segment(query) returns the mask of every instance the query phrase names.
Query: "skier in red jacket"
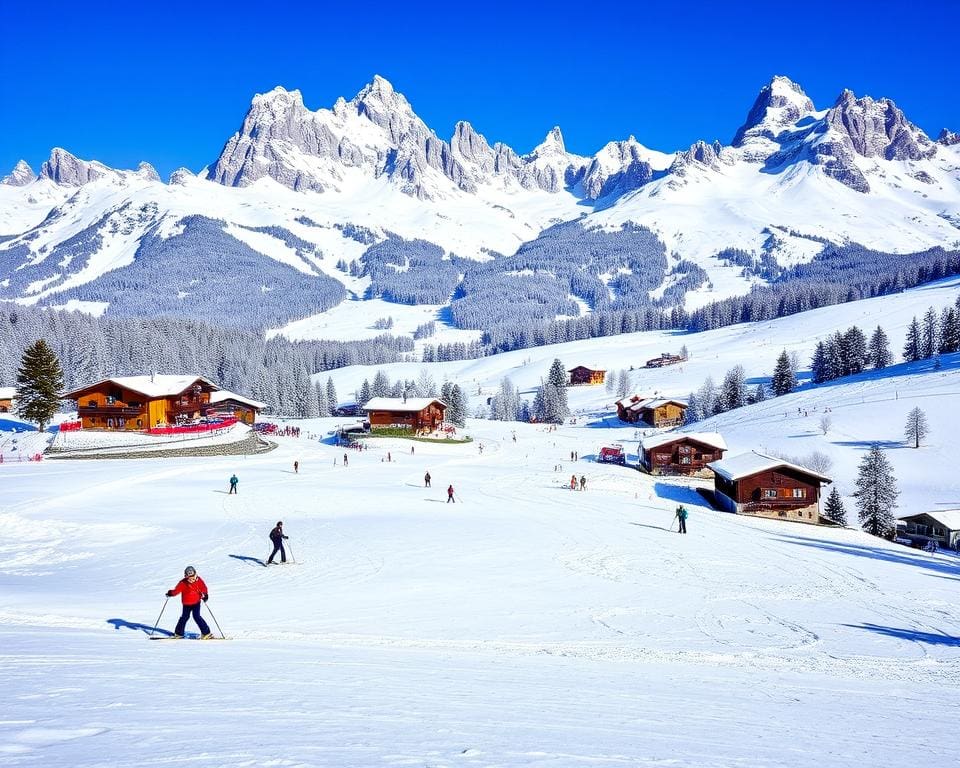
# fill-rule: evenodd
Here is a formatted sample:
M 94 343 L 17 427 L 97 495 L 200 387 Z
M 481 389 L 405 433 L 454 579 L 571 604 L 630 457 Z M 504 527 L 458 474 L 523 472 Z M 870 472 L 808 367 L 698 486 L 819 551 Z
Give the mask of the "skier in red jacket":
M 182 614 L 175 628 L 174 637 L 183 638 L 187 620 L 192 615 L 201 633 L 201 639 L 211 639 L 213 636 L 208 625 L 200 614 L 201 602 L 206 602 L 209 596 L 206 584 L 198 575 L 193 566 L 187 566 L 184 572 L 184 578 L 178 583 L 176 587 L 166 592 L 168 598 L 180 594 L 182 598 Z

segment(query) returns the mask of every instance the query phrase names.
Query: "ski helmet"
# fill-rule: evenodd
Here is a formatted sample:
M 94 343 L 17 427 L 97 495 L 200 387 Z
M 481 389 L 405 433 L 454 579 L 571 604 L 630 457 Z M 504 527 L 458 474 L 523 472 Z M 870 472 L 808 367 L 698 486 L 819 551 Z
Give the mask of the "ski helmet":
M 196 574 L 196 569 L 192 566 L 187 566 L 184 571 L 184 575 L 188 577 L 191 576 L 195 576 Z
M 283 524 L 282 521 L 278 521 L 276 525 L 279 527 L 282 527 Z

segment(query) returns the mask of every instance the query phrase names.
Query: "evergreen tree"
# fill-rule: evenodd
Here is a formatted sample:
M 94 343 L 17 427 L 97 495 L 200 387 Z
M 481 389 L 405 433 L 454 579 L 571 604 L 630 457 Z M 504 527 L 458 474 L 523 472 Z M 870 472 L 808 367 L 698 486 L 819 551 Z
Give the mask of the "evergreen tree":
M 866 366 L 867 356 L 867 341 L 863 331 L 856 326 L 852 326 L 843 335 L 840 347 L 841 351 L 843 375 L 850 375 L 862 372 Z
M 797 387 L 796 375 L 786 350 L 783 350 L 777 360 L 771 382 L 772 393 L 776 396 L 781 396 L 791 392 Z
M 896 508 L 899 493 L 889 460 L 879 446 L 874 444 L 860 463 L 858 477 L 856 482 L 857 490 L 853 495 L 857 500 L 858 515 L 863 529 L 875 536 L 891 537 L 895 531 L 895 521 L 892 510 Z
M 555 390 L 556 400 L 556 405 L 550 410 L 551 416 L 548 423 L 562 423 L 569 413 L 567 395 L 568 375 L 564 365 L 559 359 L 555 359 L 551 365 L 547 378 L 547 384 L 551 385 Z
M 727 372 L 721 385 L 715 412 L 720 413 L 744 406 L 747 402 L 747 395 L 745 371 L 741 365 L 736 365 Z
M 614 394 L 616 387 L 616 377 L 612 371 L 608 371 L 605 377 L 605 389 L 608 394 Z
M 960 351 L 960 313 L 953 307 L 946 307 L 941 311 L 940 324 L 940 339 L 939 352 L 943 354 L 947 354 Z
M 64 384 L 64 376 L 58 359 L 42 337 L 24 350 L 17 374 L 17 389 L 18 411 L 22 417 L 38 423 L 40 431 L 44 431 L 58 409 Z
M 825 503 L 825 516 L 836 524 L 843 526 L 847 526 L 846 511 L 842 499 L 836 486 L 834 486 Z
M 929 431 L 928 423 L 925 413 L 918 407 L 914 407 L 909 413 L 905 427 L 905 436 L 907 440 L 913 442 L 914 448 L 918 448 L 921 441 L 928 435 Z
M 712 377 L 708 376 L 696 393 L 701 419 L 708 418 L 717 412 L 717 401 L 718 399 L 716 387 L 713 381 Z
M 925 314 L 922 323 L 921 346 L 921 354 L 923 359 L 932 358 L 938 350 L 940 346 L 940 331 L 937 317 L 934 308 L 930 307 Z
M 905 345 L 903 351 L 903 357 L 906 362 L 914 362 L 922 358 L 922 337 L 920 325 L 915 315 L 908 327 Z
M 383 371 L 378 369 L 370 388 L 371 397 L 389 397 L 391 389 L 389 378 Z
M 879 370 L 888 367 L 892 362 L 892 355 L 890 351 L 888 338 L 882 328 L 878 325 L 871 336 L 868 346 L 868 351 L 867 356 L 868 362 L 874 369 Z
M 453 384 L 449 390 L 450 406 L 446 416 L 447 420 L 460 427 L 464 426 L 468 411 L 468 400 L 466 395 L 459 385 Z
M 420 371 L 416 381 L 416 392 L 418 397 L 437 397 L 437 387 L 435 381 L 426 368 Z
M 621 369 L 617 376 L 617 393 L 619 398 L 626 397 L 630 392 L 630 381 L 629 374 L 626 369 Z
M 763 383 L 758 383 L 752 397 L 752 402 L 757 403 L 764 402 L 767 398 L 766 388 Z
M 813 382 L 818 384 L 829 380 L 827 368 L 827 359 L 826 346 L 824 342 L 818 342 L 811 362 L 811 373 Z
M 357 394 L 357 406 L 362 409 L 371 398 L 371 387 L 368 380 L 365 378 Z
M 323 384 L 319 380 L 315 382 L 314 388 L 317 405 L 317 412 L 320 417 L 327 417 L 331 415 L 330 407 L 327 399 L 326 390 Z
M 338 397 L 335 386 L 333 382 L 332 377 L 328 377 L 326 384 L 326 397 L 329 409 L 331 414 L 335 412 L 338 406 Z

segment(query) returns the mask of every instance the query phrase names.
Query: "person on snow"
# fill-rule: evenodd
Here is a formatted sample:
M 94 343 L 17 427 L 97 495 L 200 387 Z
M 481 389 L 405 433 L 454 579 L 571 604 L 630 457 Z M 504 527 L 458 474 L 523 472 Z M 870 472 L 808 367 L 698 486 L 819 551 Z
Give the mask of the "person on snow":
M 575 475 L 572 475 L 570 481 L 570 489 L 572 490 L 576 490 L 577 488 L 577 479 Z
M 283 544 L 283 540 L 290 538 L 282 532 L 282 521 L 278 521 L 276 525 L 270 532 L 269 537 L 273 545 L 273 549 L 266 563 L 268 565 L 273 564 L 273 560 L 278 551 L 281 553 L 281 562 L 286 564 L 286 556 Z
M 686 523 L 688 512 L 682 504 L 678 506 L 676 513 L 676 517 L 678 521 L 678 533 L 687 534 Z
M 295 460 L 293 464 L 295 474 L 296 473 L 298 473 L 299 463 L 299 462 Z
M 448 496 L 447 503 L 455 502 L 454 493 L 454 489 L 452 485 L 449 485 L 447 490 Z
M 580 489 L 581 491 L 585 491 L 586 487 L 586 479 L 585 475 L 581 475 L 580 482 Z
M 200 614 L 201 603 L 208 600 L 209 594 L 206 584 L 198 575 L 193 566 L 187 566 L 184 571 L 184 578 L 178 583 L 176 587 L 166 592 L 168 599 L 180 593 L 182 601 L 182 613 L 174 631 L 174 637 L 183 638 L 187 620 L 191 614 L 201 633 L 201 639 L 211 639 L 213 636 L 208 625 Z
M 348 466 L 348 457 L 347 453 L 344 453 L 343 458 L 343 464 L 345 467 Z
M 238 477 L 233 473 L 229 480 L 229 489 L 228 494 L 237 494 Z
M 430 471 L 427 471 L 424 476 L 425 487 L 431 487 L 431 476 L 429 472 Z

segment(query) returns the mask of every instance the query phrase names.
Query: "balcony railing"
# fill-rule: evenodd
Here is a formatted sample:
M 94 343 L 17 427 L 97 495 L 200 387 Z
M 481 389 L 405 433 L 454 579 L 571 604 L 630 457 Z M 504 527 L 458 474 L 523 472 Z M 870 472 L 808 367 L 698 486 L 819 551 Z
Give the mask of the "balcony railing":
M 136 407 L 116 405 L 106 405 L 90 406 L 88 405 L 79 407 L 78 412 L 81 417 L 88 416 L 120 417 L 125 418 L 130 418 L 144 415 L 147 411 L 142 407 Z

